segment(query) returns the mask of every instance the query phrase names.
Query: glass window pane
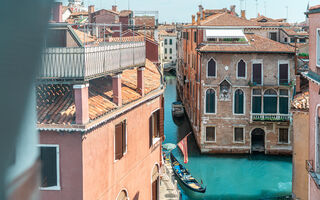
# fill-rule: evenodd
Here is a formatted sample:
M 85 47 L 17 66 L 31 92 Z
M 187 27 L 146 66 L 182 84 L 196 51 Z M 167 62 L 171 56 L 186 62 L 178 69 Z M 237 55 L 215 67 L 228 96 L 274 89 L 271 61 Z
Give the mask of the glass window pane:
M 261 95 L 261 90 L 259 89 L 253 89 L 253 95 Z
M 242 90 L 238 89 L 237 91 L 236 89 L 235 96 L 235 100 L 234 105 L 235 111 L 233 111 L 237 114 L 243 114 L 244 112 L 244 95 Z
M 244 139 L 244 134 L 243 133 L 244 129 L 242 128 L 237 127 L 236 129 L 235 127 L 235 141 L 238 142 L 242 142 Z
M 208 76 L 216 76 L 216 63 L 212 58 L 208 63 L 208 70 L 207 68 L 208 72 Z
M 41 187 L 48 187 L 57 186 L 57 156 L 56 147 L 40 147 L 41 170 Z
M 280 95 L 288 96 L 288 90 L 282 89 L 280 89 Z
M 279 113 L 282 114 L 288 114 L 288 97 L 280 97 L 279 100 Z
M 208 91 L 207 89 L 206 96 L 206 113 L 215 113 L 215 91 L 213 89 L 209 89 Z
M 240 77 L 245 77 L 245 62 L 242 60 L 241 59 L 238 63 L 238 71 L 237 69 L 238 73 L 237 76 Z
M 289 143 L 288 133 L 288 129 L 286 128 L 280 128 L 279 131 L 279 142 L 282 143 Z

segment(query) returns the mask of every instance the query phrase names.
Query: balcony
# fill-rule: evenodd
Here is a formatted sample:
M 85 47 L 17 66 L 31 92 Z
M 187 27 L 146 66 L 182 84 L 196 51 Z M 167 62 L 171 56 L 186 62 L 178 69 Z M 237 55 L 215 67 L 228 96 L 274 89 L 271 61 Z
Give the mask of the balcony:
M 42 55 L 42 67 L 38 79 L 56 79 L 79 80 L 89 80 L 96 77 L 105 75 L 112 72 L 116 72 L 131 67 L 143 65 L 145 64 L 145 42 L 131 42 L 129 43 L 110 43 L 104 46 L 88 47 L 74 47 L 70 48 L 66 47 L 50 48 L 45 49 Z
M 144 38 L 133 37 L 112 37 L 106 38 L 106 34 L 104 34 L 104 30 L 107 30 L 105 25 L 95 25 L 90 24 L 85 26 L 68 25 L 58 24 L 50 27 L 48 30 L 54 32 L 49 39 L 47 43 L 47 47 L 42 51 L 41 70 L 38 75 L 38 80 L 43 81 L 53 80 L 54 81 L 88 81 L 88 80 L 104 76 L 111 73 L 116 73 L 128 68 L 145 65 L 146 57 L 146 48 Z M 62 35 L 69 35 L 65 38 L 56 36 L 59 31 L 64 31 Z
M 279 122 L 285 122 L 290 121 L 291 117 L 291 115 L 289 114 L 272 114 L 256 113 L 251 113 L 250 116 L 250 121 L 262 121 Z
M 308 172 L 311 178 L 312 178 L 318 189 L 320 189 L 320 174 L 319 174 L 314 171 L 313 164 L 313 160 L 306 160 L 306 169 Z

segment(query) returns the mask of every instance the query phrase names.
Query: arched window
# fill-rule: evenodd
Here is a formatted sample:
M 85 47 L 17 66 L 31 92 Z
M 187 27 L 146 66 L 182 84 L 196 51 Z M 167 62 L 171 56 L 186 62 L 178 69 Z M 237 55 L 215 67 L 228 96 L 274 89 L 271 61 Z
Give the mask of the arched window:
M 215 97 L 216 95 L 214 90 L 212 89 L 208 89 L 206 92 L 206 113 L 215 113 L 215 103 L 216 97 Z
M 246 76 L 246 64 L 242 59 L 238 62 L 237 69 L 237 77 L 240 78 L 245 78 Z
M 215 77 L 216 75 L 216 64 L 215 60 L 211 58 L 208 63 L 207 68 L 207 76 L 210 77 Z
M 241 89 L 237 89 L 235 92 L 234 97 L 234 113 L 237 114 L 244 114 L 244 93 Z
M 120 193 L 118 195 L 117 199 L 115 200 L 128 200 L 129 198 L 128 199 L 128 194 L 126 190 L 124 190 L 120 191 Z
M 272 89 L 269 89 L 265 91 L 263 99 L 264 99 L 263 102 L 264 113 L 277 113 L 277 93 L 276 91 Z

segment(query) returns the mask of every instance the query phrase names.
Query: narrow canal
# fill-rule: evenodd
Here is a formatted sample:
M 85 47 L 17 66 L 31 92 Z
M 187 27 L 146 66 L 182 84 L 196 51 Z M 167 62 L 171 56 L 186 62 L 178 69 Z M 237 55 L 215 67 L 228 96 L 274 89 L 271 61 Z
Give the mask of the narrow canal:
M 199 180 L 203 179 L 203 183 L 207 186 L 207 190 L 205 194 L 201 196 L 181 189 L 183 200 L 199 200 L 226 200 L 241 199 L 245 200 L 256 199 L 266 199 L 269 197 L 273 197 L 291 194 L 292 178 L 292 161 L 291 157 L 276 156 L 256 155 L 201 155 L 199 150 L 195 142 L 193 135 L 188 136 L 188 143 L 189 163 L 185 165 L 194 177 Z M 192 130 L 187 119 L 181 120 L 180 123 L 174 123 L 171 112 L 171 103 L 176 101 L 176 80 L 174 76 L 167 75 L 166 78 L 167 85 L 165 93 L 165 118 L 164 127 L 166 139 L 164 143 L 176 143 L 182 139 L 187 133 Z M 183 156 L 178 148 L 173 150 L 173 154 L 177 157 L 179 161 L 183 163 Z

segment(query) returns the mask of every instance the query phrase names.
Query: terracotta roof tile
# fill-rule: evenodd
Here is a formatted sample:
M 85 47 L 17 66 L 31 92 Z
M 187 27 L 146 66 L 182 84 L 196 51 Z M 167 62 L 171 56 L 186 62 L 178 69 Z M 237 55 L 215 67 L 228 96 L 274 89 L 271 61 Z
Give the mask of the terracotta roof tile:
M 155 17 L 153 16 L 137 16 L 135 17 L 134 18 L 136 27 L 137 26 L 142 25 L 142 26 L 146 25 L 146 27 L 155 27 Z
M 305 91 L 307 92 L 304 92 L 295 96 L 291 104 L 292 109 L 299 110 L 309 110 L 309 91 Z
M 253 34 L 245 34 L 246 37 L 248 41 L 248 43 L 244 44 L 222 44 L 208 43 L 203 46 L 199 48 L 199 51 L 206 52 L 256 52 L 285 53 L 294 53 L 294 48 L 288 45 L 280 43 L 264 37 Z
M 297 31 L 292 28 L 284 28 L 282 29 L 285 33 L 286 32 L 287 35 L 292 36 L 308 36 L 309 34 L 309 33 L 301 31 Z
M 317 5 L 310 7 L 309 10 L 313 10 L 320 9 L 320 5 Z
M 38 124 L 59 124 L 70 125 L 75 123 L 75 114 L 76 110 L 74 102 L 72 85 L 41 85 L 36 88 L 37 94 L 37 106 Z M 89 119 L 94 120 L 118 108 L 112 101 L 113 95 L 111 77 L 104 77 L 106 78 L 101 78 L 90 81 L 89 88 Z M 128 104 L 141 98 L 141 96 L 137 91 L 137 69 L 133 69 L 129 70 L 124 70 L 122 74 L 122 100 L 124 105 Z M 146 62 L 145 75 L 145 95 L 160 87 L 160 79 L 161 77 L 155 65 L 151 61 L 147 60 Z
M 204 20 L 200 21 L 200 25 L 205 26 L 257 26 L 261 25 L 257 22 L 252 21 L 240 18 L 227 12 L 222 12 L 224 13 L 220 13 L 212 15 L 208 17 Z

